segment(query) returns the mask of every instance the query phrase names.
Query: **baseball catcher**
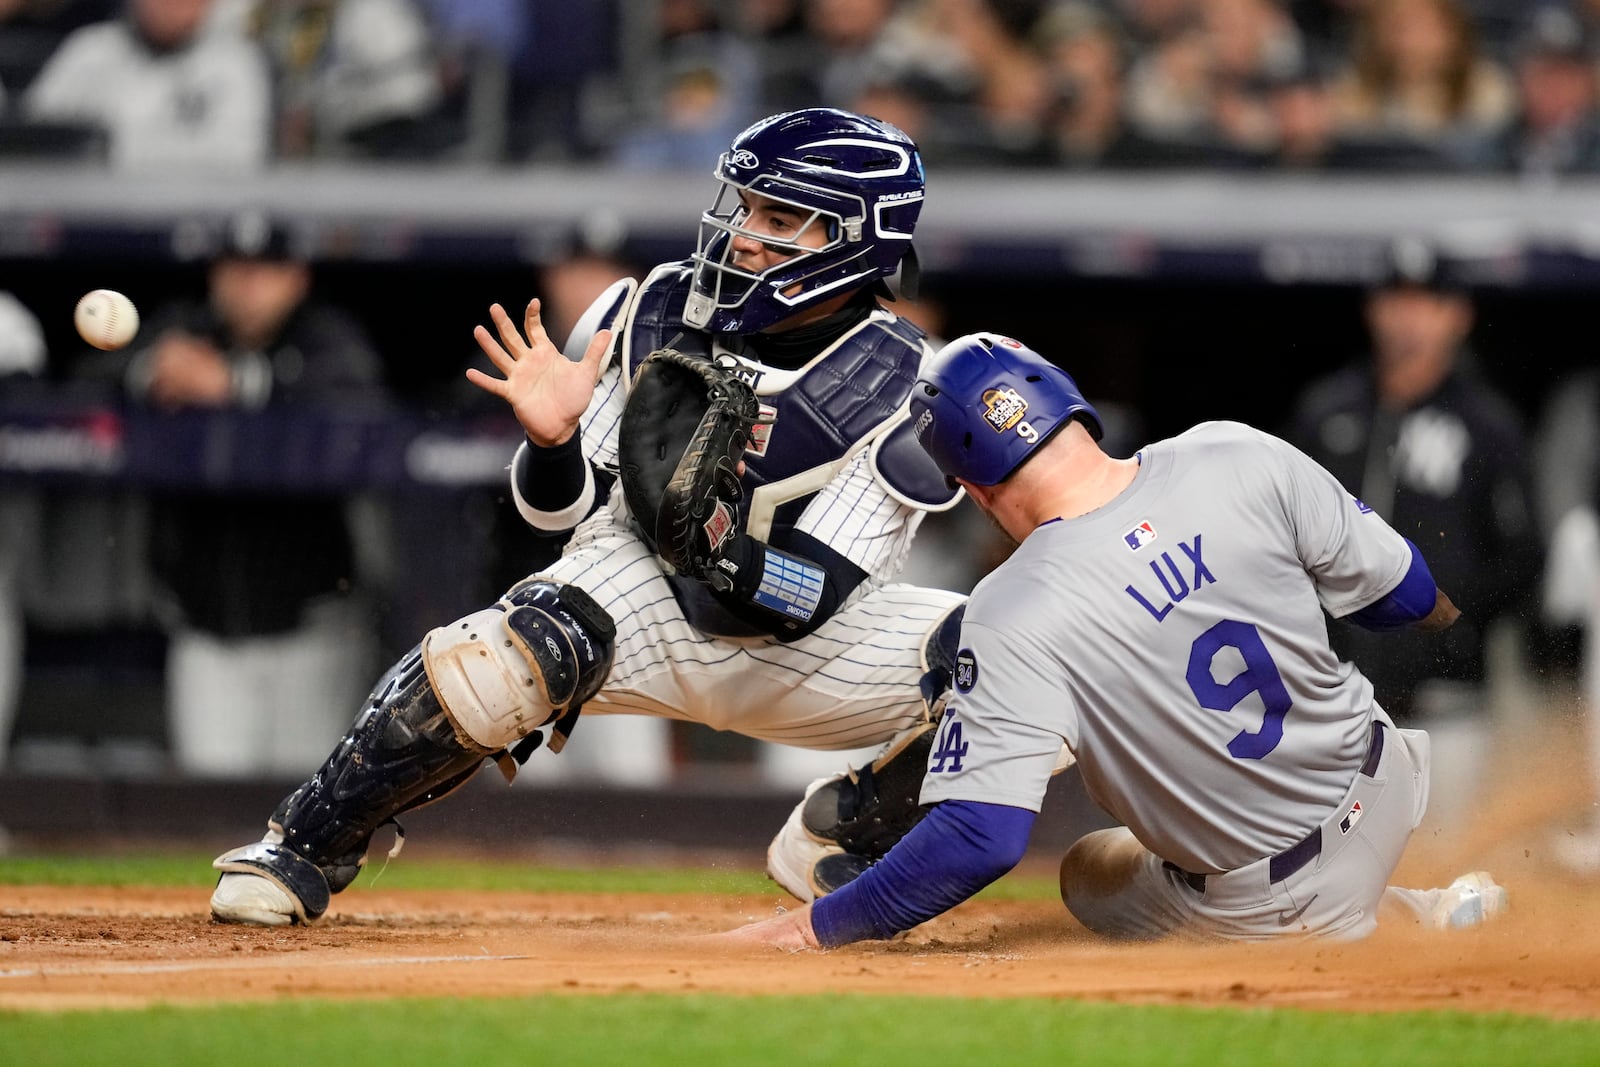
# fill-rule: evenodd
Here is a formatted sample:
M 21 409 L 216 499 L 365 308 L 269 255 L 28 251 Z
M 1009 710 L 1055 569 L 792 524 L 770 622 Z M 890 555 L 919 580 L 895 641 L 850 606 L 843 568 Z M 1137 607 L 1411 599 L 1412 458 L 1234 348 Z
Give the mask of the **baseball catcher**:
M 211 911 L 220 920 L 277 924 L 315 920 L 357 873 L 374 832 L 403 811 L 441 798 L 491 760 L 510 768 L 545 736 L 564 741 L 582 715 L 637 714 L 692 721 L 778 744 L 836 752 L 875 746 L 878 758 L 813 784 L 767 852 L 769 873 L 806 901 L 856 877 L 921 815 L 916 791 L 927 761 L 931 701 L 942 689 L 937 664 L 952 661 L 958 594 L 893 582 L 924 514 L 960 500 L 913 437 L 908 396 L 930 350 L 920 329 L 890 311 L 885 280 L 898 274 L 901 294 L 915 293 L 911 240 L 925 190 L 917 146 L 894 126 L 847 112 L 817 107 L 768 117 L 739 135 L 717 164 L 718 198 L 702 216 L 695 254 L 611 286 L 580 319 L 562 350 L 547 335 L 536 299 L 517 322 L 496 304 L 474 335 L 496 372 L 468 371 L 471 382 L 509 404 L 526 436 L 511 462 L 512 501 L 533 528 L 565 542 L 560 559 L 517 584 L 494 604 L 433 630 L 381 681 L 350 732 L 317 772 L 277 807 L 263 839 L 221 856 Z

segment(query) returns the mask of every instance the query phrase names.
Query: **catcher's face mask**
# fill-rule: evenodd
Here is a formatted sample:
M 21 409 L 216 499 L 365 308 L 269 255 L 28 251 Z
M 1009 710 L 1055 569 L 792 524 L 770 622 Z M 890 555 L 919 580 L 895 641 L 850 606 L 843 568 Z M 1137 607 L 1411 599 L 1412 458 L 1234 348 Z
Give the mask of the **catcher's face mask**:
M 923 196 L 922 166 L 914 144 L 893 126 L 835 109 L 817 108 L 774 116 L 747 129 L 719 160 L 715 174 L 721 184 L 717 200 L 701 219 L 693 288 L 683 315 L 687 326 L 720 332 L 753 333 L 780 322 L 816 304 L 893 274 L 906 255 Z M 790 207 L 797 225 L 789 233 L 774 232 L 749 210 L 761 197 Z M 741 256 L 734 245 L 739 237 L 760 243 L 769 255 Z

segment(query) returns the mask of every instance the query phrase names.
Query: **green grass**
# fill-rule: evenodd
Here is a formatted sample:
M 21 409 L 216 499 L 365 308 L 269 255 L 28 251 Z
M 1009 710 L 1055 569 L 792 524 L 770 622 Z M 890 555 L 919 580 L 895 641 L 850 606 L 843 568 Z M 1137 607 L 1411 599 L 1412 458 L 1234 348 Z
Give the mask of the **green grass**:
M 0 1013 L 0 1044 L 6 1062 L 35 1067 L 105 1063 L 125 1067 L 226 1064 L 230 1067 L 333 1064 L 343 1067 L 391 1067 L 404 1064 L 459 1064 L 483 1067 L 504 1064 L 660 1064 L 822 1067 L 835 1064 L 923 1067 L 975 1064 L 1194 1067 L 1310 1067 L 1572 1065 L 1600 1063 L 1600 1025 L 1515 1017 L 1436 1014 L 1353 1016 L 1304 1012 L 1131 1007 L 1039 999 L 664 996 L 631 994 L 606 997 L 552 996 L 498 1000 L 329 1003 L 303 1000 L 267 1006 L 39 1015 Z
M 375 855 L 353 888 L 546 892 L 622 892 L 758 894 L 779 892 L 761 871 L 749 867 L 569 868 L 504 861 L 413 859 L 404 855 L 385 865 L 381 855 Z M 0 857 L 0 885 L 133 886 L 206 887 L 215 881 L 211 854 L 170 853 L 96 856 L 50 855 Z M 1054 879 L 1014 874 L 983 891 L 983 898 L 1009 900 L 1056 899 L 1057 889 Z
M 385 867 L 381 854 L 373 858 L 352 889 L 362 888 L 552 892 L 705 892 L 735 894 L 775 891 L 762 872 L 745 869 L 689 868 L 566 868 L 499 862 L 395 859 Z M 210 853 L 87 857 L 43 855 L 0 858 L 0 885 L 45 884 L 75 886 L 211 886 L 216 877 Z

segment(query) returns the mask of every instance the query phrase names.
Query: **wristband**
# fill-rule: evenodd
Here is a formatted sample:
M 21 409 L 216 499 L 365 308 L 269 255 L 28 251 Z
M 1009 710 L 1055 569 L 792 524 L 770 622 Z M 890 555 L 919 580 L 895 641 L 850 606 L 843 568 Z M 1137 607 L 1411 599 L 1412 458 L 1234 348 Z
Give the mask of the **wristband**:
M 751 602 L 783 616 L 803 623 L 811 621 L 820 606 L 827 574 L 822 568 L 763 544 L 763 564 L 759 581 L 750 597 Z

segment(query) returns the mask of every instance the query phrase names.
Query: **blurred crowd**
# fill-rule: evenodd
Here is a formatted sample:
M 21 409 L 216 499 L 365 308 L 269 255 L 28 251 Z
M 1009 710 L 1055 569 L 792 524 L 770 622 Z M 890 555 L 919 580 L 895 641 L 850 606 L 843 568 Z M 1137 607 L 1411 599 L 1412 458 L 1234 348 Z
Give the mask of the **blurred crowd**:
M 197 166 L 250 168 L 290 159 L 391 159 L 512 163 L 569 160 L 699 170 L 750 120 L 778 110 L 823 103 L 892 120 L 919 141 L 931 166 L 1098 168 L 1182 166 L 1492 172 L 1552 175 L 1600 169 L 1596 40 L 1600 0 L 651 0 L 0 0 L 0 144 L 12 151 L 100 156 L 121 167 Z

